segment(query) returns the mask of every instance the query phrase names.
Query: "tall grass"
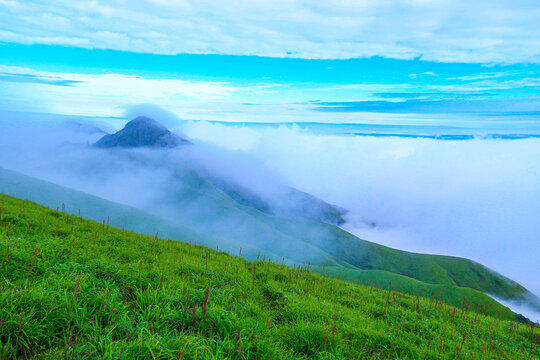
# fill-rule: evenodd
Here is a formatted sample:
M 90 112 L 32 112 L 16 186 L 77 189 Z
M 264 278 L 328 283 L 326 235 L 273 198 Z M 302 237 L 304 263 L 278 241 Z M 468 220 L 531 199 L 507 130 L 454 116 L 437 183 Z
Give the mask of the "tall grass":
M 190 244 L 190 240 L 168 241 L 117 229 L 71 215 L 0 195 L 0 355 L 2 359 L 19 358 L 216 359 L 536 359 L 540 357 L 538 328 L 483 315 L 488 310 L 464 305 L 460 312 L 443 301 L 444 293 L 423 297 L 404 294 L 389 283 L 383 290 L 373 284 L 366 286 L 325 277 L 307 270 L 310 264 L 288 267 L 261 260 L 252 262 L 204 247 Z

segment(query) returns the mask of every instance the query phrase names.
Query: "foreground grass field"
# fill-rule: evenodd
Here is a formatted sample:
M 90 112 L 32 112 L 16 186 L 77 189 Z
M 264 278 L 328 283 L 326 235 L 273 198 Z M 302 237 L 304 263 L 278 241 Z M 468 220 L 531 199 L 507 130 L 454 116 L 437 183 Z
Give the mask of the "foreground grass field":
M 402 294 L 391 284 L 384 290 L 325 277 L 307 270 L 306 266 L 292 268 L 263 261 L 249 262 L 241 258 L 186 242 L 168 241 L 109 227 L 106 220 L 101 224 L 0 194 L 0 356 L 4 359 L 12 358 L 151 359 L 389 359 L 540 359 L 539 328 L 500 319 L 502 315 L 484 307 L 471 309 L 464 298 L 464 310 L 446 305 L 442 300 L 442 295 L 426 298 Z
M 351 282 L 373 283 L 373 286 L 385 289 L 392 280 L 394 289 L 407 294 L 444 297 L 446 303 L 462 308 L 464 297 L 475 306 L 488 307 L 501 318 L 512 320 L 517 316 L 485 293 L 492 294 L 500 298 L 524 303 L 540 311 L 540 300 L 517 283 L 475 262 L 462 258 L 412 253 L 393 249 L 360 239 L 334 226 L 313 222 L 306 223 L 296 219 L 274 218 L 272 222 L 260 227 L 249 237 L 231 237 L 217 231 L 216 235 L 207 234 L 206 229 L 214 227 L 210 224 L 193 228 L 183 225 L 185 218 L 181 215 L 164 218 L 139 209 L 108 201 L 104 199 L 5 169 L 0 168 L 0 192 L 19 198 L 32 200 L 39 204 L 55 209 L 65 204 L 64 212 L 79 215 L 100 222 L 110 216 L 110 225 L 153 236 L 158 231 L 161 238 L 189 241 L 194 244 L 215 248 L 237 254 L 242 246 L 242 257 L 249 260 L 267 259 L 293 267 L 297 264 L 310 263 L 310 270 Z M 255 218 L 260 225 L 270 219 L 264 214 L 251 208 L 252 219 L 240 218 L 226 220 L 227 228 L 234 228 L 229 224 L 239 224 L 250 227 L 249 223 Z M 213 202 L 205 203 L 207 208 L 220 208 L 227 215 L 229 206 L 222 207 Z M 175 198 L 174 204 L 183 204 L 186 198 Z M 200 209 L 202 205 L 198 203 L 195 207 Z

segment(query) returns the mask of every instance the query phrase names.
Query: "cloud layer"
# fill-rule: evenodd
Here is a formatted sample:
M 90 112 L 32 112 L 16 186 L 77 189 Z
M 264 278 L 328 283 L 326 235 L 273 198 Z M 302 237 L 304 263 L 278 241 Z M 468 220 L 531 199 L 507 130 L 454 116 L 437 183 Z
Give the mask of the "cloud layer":
M 520 0 L 511 2 L 483 0 L 468 2 L 445 0 L 429 1 L 417 0 L 405 2 L 397 1 L 286 1 L 270 2 L 261 0 L 228 2 L 184 0 L 180 1 L 154 0 L 125 2 L 121 0 L 107 1 L 42 1 L 0 0 L 0 41 L 30 44 L 37 43 L 167 54 L 186 53 L 209 53 L 282 57 L 321 58 L 348 58 L 378 56 L 405 59 L 420 57 L 424 59 L 449 62 L 481 62 L 485 63 L 540 62 L 540 29 L 538 22 L 540 11 L 536 1 Z
M 206 140 L 231 148 L 241 148 L 256 157 L 296 187 L 350 210 L 348 229 L 363 238 L 401 249 L 466 257 L 476 260 L 520 282 L 540 295 L 540 284 L 537 277 L 540 246 L 537 240 L 540 229 L 536 214 L 540 213 L 540 139 L 444 141 L 431 139 L 386 137 L 314 135 L 297 127 L 283 127 L 271 129 L 253 129 L 201 123 L 192 123 L 184 129 L 189 136 Z M 376 223 L 375 227 L 366 226 L 365 221 Z

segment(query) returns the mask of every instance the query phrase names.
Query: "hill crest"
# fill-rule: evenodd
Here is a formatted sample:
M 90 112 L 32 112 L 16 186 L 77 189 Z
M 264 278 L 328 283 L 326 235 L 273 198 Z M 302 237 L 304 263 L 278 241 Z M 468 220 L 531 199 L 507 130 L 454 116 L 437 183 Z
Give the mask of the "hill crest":
M 164 126 L 158 122 L 146 116 L 139 116 L 128 122 L 123 129 L 113 134 L 109 134 L 104 136 L 93 145 L 99 148 L 107 148 L 122 147 L 126 148 L 137 147 L 168 148 L 190 144 L 189 140 L 174 134 Z

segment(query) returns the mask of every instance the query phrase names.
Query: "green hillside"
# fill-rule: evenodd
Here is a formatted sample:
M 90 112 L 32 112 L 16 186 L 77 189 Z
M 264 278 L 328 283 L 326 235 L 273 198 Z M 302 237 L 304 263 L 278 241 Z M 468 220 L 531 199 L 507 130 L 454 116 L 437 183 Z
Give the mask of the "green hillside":
M 230 247 L 238 248 L 243 245 L 249 253 L 257 253 L 260 249 L 250 247 L 235 240 L 215 237 L 184 226 L 177 222 L 147 213 L 132 207 L 115 203 L 104 199 L 21 174 L 16 172 L 0 168 L 0 192 L 23 199 L 28 199 L 53 209 L 61 208 L 64 203 L 64 210 L 72 214 L 80 214 L 82 217 L 100 222 L 108 220 L 109 225 L 149 235 L 155 235 L 157 231 L 160 237 L 168 239 L 184 239 L 188 238 L 194 243 L 214 247 L 219 244 Z
M 265 261 L 252 262 L 204 247 L 178 241 L 168 241 L 115 228 L 0 194 L 0 357 L 5 358 L 46 358 L 201 359 L 422 359 L 534 359 L 540 357 L 540 329 L 484 315 L 500 310 L 485 307 L 460 309 L 447 305 L 438 298 L 430 299 L 403 294 L 390 285 L 384 290 L 337 280 L 302 269 L 295 269 Z M 497 313 L 503 317 L 511 315 L 507 310 Z
M 413 295 L 440 296 L 453 305 L 461 307 L 465 297 L 476 305 L 499 307 L 498 303 L 484 293 L 494 294 L 502 298 L 522 300 L 525 295 L 534 301 L 535 297 L 518 284 L 470 260 L 443 256 L 415 254 L 386 247 L 360 239 L 332 225 L 314 221 L 278 217 L 232 201 L 227 194 L 198 176 L 191 174 L 189 178 L 192 186 L 178 190 L 171 190 L 170 204 L 171 214 L 166 218 L 146 213 L 138 209 L 110 202 L 93 196 L 0 168 L 0 192 L 21 198 L 31 200 L 55 209 L 65 203 L 65 211 L 76 215 L 81 208 L 81 216 L 101 222 L 109 218 L 110 225 L 150 235 L 158 233 L 161 238 L 188 241 L 237 254 L 242 247 L 242 256 L 249 260 L 266 259 L 292 266 L 309 264 L 313 271 L 332 275 L 355 283 L 359 280 L 373 282 L 374 286 L 386 287 L 390 280 L 402 291 Z M 212 228 L 212 220 L 208 220 L 209 226 L 192 227 L 206 217 L 225 224 L 223 228 L 217 226 Z M 190 201 L 192 206 L 205 210 L 194 215 L 189 215 Z M 203 218 L 195 221 L 194 216 Z M 531 306 L 539 306 L 537 301 Z

